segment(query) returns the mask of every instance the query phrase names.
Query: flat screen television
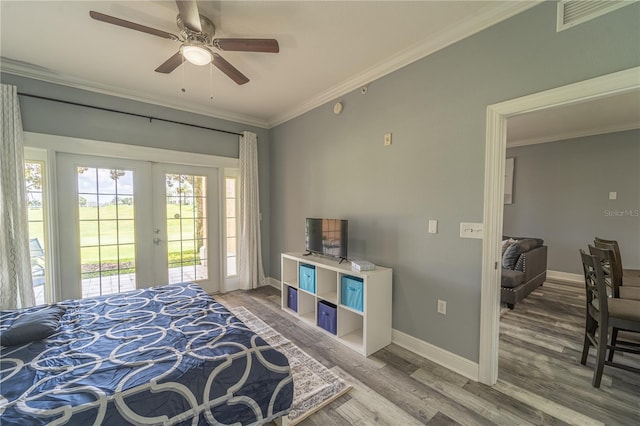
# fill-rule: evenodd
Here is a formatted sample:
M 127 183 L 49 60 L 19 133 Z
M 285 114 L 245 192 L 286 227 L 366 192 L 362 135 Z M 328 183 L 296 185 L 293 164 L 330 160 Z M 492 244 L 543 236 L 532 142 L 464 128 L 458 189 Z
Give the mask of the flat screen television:
M 347 260 L 348 221 L 339 219 L 307 218 L 305 230 L 305 248 L 310 254 L 313 253 L 336 257 L 342 260 Z

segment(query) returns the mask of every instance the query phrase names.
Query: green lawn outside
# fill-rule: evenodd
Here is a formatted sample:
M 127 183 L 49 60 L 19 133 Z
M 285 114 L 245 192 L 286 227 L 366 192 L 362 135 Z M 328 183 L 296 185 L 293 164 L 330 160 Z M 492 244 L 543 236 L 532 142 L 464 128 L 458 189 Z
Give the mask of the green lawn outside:
M 129 205 L 109 205 L 97 207 L 79 207 L 81 251 L 81 261 L 85 272 L 96 268 L 100 260 L 100 251 L 97 245 L 102 245 L 102 264 L 114 264 L 115 269 L 120 258 L 120 265 L 133 262 L 135 257 L 134 242 L 134 207 Z M 198 221 L 204 222 L 204 218 L 194 219 L 194 206 L 167 204 L 167 246 L 169 253 L 169 263 L 193 264 L 199 261 L 198 249 L 201 244 L 195 240 L 195 226 Z M 44 246 L 44 231 L 42 223 L 42 208 L 32 207 L 29 211 L 29 231 L 30 238 L 38 238 Z

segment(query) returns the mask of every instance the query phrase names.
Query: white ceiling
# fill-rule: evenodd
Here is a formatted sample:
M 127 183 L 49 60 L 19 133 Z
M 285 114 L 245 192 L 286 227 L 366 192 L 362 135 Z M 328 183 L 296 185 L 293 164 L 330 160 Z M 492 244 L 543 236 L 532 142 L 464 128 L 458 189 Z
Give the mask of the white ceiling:
M 640 90 L 636 90 L 623 94 L 617 94 L 599 99 L 552 108 L 548 108 L 512 117 L 507 120 L 507 146 L 511 147 L 550 142 L 592 135 L 603 134 L 640 128 Z
M 467 36 L 531 7 L 537 2 L 485 1 L 198 1 L 200 13 L 210 18 L 217 28 L 216 37 L 276 38 L 280 45 L 280 54 L 221 52 L 222 56 L 250 78 L 250 83 L 239 86 L 213 66 L 199 67 L 186 63 L 168 75 L 152 71 L 179 49 L 179 43 L 91 19 L 88 11 L 93 10 L 172 33 L 179 34 L 175 21 L 177 9 L 174 1 L 2 1 L 0 5 L 0 67 L 3 71 L 255 125 L 269 128 L 325 103 Z M 518 146 L 640 127 L 640 91 L 584 103 L 529 113 L 508 119 L 508 146 Z
M 268 128 L 292 118 L 480 30 L 533 6 L 538 2 L 487 1 L 198 1 L 200 13 L 210 18 L 217 27 L 216 37 L 276 38 L 280 45 L 280 54 L 221 52 L 223 56 L 252 81 L 240 87 L 214 67 L 185 64 L 167 76 L 153 70 L 178 50 L 180 43 L 90 19 L 88 11 L 93 10 L 172 33 L 179 34 L 175 22 L 177 9 L 174 1 L 15 1 L 1 0 L 0 5 L 0 50 L 2 71 L 149 102 Z

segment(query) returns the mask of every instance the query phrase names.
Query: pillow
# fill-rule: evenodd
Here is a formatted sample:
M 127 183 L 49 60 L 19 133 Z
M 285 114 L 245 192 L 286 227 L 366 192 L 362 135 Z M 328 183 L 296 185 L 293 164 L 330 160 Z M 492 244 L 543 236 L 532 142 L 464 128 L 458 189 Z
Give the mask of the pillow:
M 505 239 L 502 243 L 502 254 L 504 257 L 504 254 L 508 247 L 517 241 L 518 240 L 516 240 L 512 238 L 507 238 L 509 239 Z
M 44 339 L 54 334 L 58 327 L 59 321 L 65 311 L 63 307 L 54 306 L 32 313 L 24 313 L 16 319 L 12 325 L 0 335 L 0 345 L 5 346 L 13 346 L 20 345 L 34 341 Z
M 502 258 L 502 267 L 513 270 L 521 254 L 529 251 L 543 244 L 543 240 L 534 238 L 525 238 L 516 241 L 507 248 L 504 252 Z

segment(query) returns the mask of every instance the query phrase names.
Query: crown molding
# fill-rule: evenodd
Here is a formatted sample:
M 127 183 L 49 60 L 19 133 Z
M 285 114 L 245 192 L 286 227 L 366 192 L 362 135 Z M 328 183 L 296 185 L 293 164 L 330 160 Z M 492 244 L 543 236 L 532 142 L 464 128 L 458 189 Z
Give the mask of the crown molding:
M 530 138 L 511 141 L 507 141 L 507 148 L 513 148 L 523 146 L 546 143 L 585 137 L 619 132 L 631 130 L 640 129 L 640 123 L 636 122 L 627 123 L 582 130 L 578 130 L 560 133 L 547 136 Z
M 261 128 L 269 128 L 269 122 L 243 115 L 229 113 L 219 109 L 207 109 L 196 107 L 192 104 L 180 102 L 168 102 L 164 99 L 151 96 L 147 93 L 125 90 L 121 88 L 102 84 L 92 81 L 80 79 L 70 76 L 56 73 L 45 68 L 30 66 L 22 62 L 3 57 L 0 63 L 0 72 L 38 80 L 83 90 L 132 100 L 206 116 L 235 122 Z
M 201 108 L 185 102 L 168 102 L 162 98 L 151 96 L 147 93 L 137 92 L 53 72 L 44 68 L 34 67 L 3 57 L 0 66 L 0 71 L 7 73 L 97 93 L 109 95 L 175 109 L 261 128 L 269 129 L 290 120 L 399 69 L 474 34 L 542 3 L 545 0 L 525 0 L 523 1 L 507 1 L 500 6 L 455 26 L 435 36 L 401 51 L 382 62 L 333 87 L 281 114 L 276 115 L 267 120 L 239 114 L 234 114 L 218 109 Z
M 401 51 L 378 64 L 282 114 L 274 116 L 269 122 L 269 129 L 290 120 L 380 78 L 472 35 L 531 8 L 543 2 L 545 0 L 532 0 L 530 1 L 515 1 L 505 2 L 502 6 L 476 16 L 437 35 Z

